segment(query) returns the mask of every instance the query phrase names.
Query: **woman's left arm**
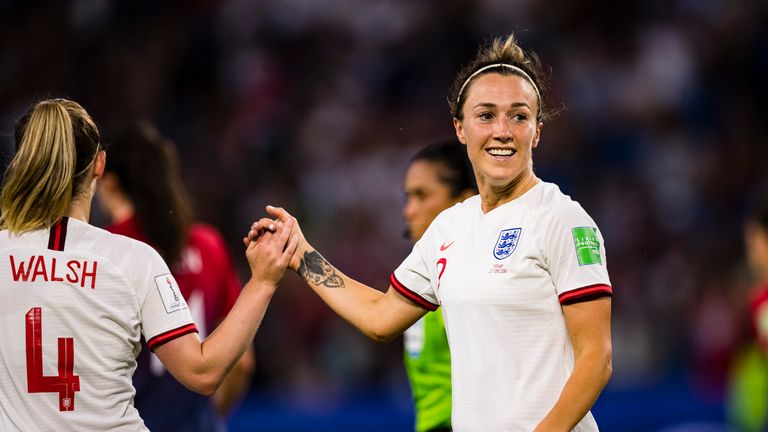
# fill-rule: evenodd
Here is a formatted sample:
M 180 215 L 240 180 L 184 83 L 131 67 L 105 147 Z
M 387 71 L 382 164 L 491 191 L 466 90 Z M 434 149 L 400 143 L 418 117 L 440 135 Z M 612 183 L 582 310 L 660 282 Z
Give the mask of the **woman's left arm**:
M 592 407 L 612 374 L 612 350 L 610 326 L 611 312 L 611 297 L 603 297 L 598 299 L 562 306 L 567 328 L 574 352 L 574 369 L 554 406 L 536 428 L 534 432 L 571 431 Z

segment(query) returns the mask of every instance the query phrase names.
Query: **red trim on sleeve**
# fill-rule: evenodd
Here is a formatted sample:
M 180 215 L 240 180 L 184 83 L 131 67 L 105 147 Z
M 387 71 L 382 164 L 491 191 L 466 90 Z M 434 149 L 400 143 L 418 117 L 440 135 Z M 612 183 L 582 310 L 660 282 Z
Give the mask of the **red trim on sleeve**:
M 391 284 L 396 291 L 417 305 L 429 311 L 435 311 L 439 306 L 432 303 L 422 297 L 416 293 L 410 290 L 397 280 L 393 272 L 390 276 L 390 280 Z
M 194 333 L 198 332 L 198 331 L 194 323 L 191 323 L 165 332 L 155 336 L 150 339 L 147 343 L 147 345 L 150 350 L 153 350 L 157 347 L 174 339 L 190 333 Z
M 602 297 L 608 296 L 612 296 L 612 289 L 610 286 L 603 284 L 596 284 L 565 292 L 559 296 L 559 300 L 562 305 L 565 305 L 580 302 L 591 300 Z

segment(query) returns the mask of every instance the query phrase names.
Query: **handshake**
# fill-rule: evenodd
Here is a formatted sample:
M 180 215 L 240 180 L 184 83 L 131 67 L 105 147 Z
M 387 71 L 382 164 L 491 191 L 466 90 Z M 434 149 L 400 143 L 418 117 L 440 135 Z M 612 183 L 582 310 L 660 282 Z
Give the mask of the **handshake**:
M 306 243 L 295 218 L 282 208 L 266 206 L 267 213 L 273 218 L 265 217 L 253 223 L 243 241 L 246 248 L 246 256 L 254 279 L 276 285 L 282 278 L 287 268 L 297 271 L 299 267 L 301 254 L 306 251 L 308 245 Z M 299 248 L 300 242 L 303 247 Z
M 309 284 L 314 287 L 323 286 L 331 288 L 344 287 L 344 280 L 334 267 L 307 243 L 295 218 L 284 209 L 271 206 L 266 206 L 267 214 L 275 219 L 265 217 L 253 223 L 243 241 L 246 248 L 246 255 L 252 274 L 253 279 L 276 286 L 282 278 L 288 268 L 295 271 Z

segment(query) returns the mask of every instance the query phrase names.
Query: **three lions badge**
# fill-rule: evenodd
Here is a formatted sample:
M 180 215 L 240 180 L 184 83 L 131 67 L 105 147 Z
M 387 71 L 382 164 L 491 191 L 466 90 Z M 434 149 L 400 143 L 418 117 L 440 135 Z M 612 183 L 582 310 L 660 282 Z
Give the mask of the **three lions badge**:
M 505 229 L 500 232 L 498 239 L 494 247 L 493 254 L 496 259 L 501 260 L 506 258 L 514 252 L 518 244 L 522 228 L 512 228 L 510 229 Z

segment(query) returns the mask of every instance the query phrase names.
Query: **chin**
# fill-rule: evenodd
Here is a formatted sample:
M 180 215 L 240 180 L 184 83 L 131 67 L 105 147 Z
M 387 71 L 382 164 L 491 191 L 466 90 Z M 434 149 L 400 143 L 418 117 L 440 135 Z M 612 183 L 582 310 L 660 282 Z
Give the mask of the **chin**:
M 411 230 L 408 231 L 408 235 L 410 240 L 415 243 L 416 242 L 421 238 L 426 230 L 426 226 L 425 229 L 421 229 Z
M 506 172 L 502 173 L 496 172 L 485 176 L 486 183 L 492 186 L 506 186 L 514 181 L 518 174 L 511 172 Z
M 508 181 L 516 177 L 516 172 L 509 170 L 503 169 L 505 170 L 495 170 L 488 174 L 488 179 L 494 182 L 503 182 Z

